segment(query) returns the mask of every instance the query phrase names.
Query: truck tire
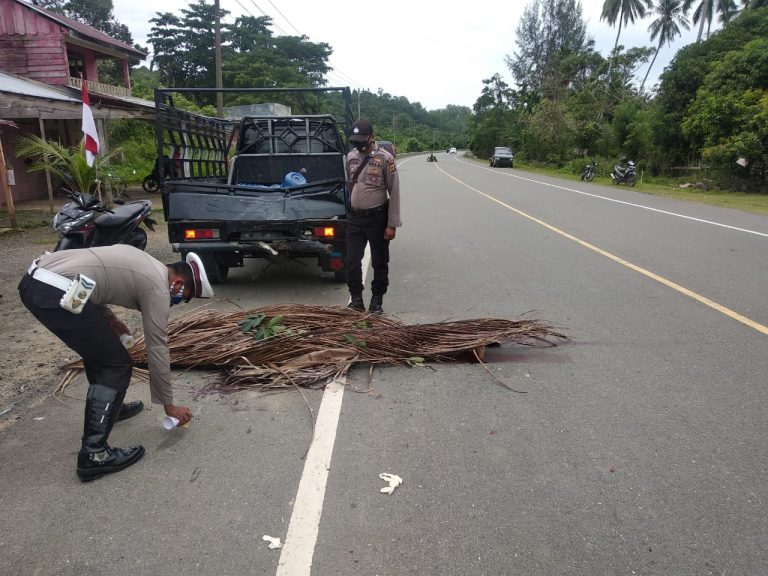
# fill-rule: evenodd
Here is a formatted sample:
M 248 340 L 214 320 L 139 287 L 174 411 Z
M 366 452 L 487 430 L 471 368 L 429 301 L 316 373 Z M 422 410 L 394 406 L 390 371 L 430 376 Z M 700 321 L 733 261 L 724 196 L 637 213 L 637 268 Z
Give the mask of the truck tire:
M 225 282 L 228 276 L 229 267 L 221 262 L 221 260 L 214 254 L 201 254 L 200 257 L 202 259 L 206 274 L 211 284 L 220 284 Z
M 347 273 L 346 268 L 342 268 L 344 269 L 334 271 L 334 280 L 339 283 L 346 283 L 347 281 Z

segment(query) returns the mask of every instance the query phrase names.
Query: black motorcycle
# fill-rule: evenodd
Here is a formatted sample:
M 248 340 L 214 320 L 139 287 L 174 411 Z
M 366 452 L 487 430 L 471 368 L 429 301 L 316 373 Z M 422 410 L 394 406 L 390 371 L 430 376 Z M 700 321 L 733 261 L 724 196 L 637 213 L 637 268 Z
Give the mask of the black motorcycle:
M 159 160 L 157 160 L 151 173 L 144 177 L 142 181 L 142 187 L 146 192 L 151 193 L 156 192 L 163 187 L 163 182 L 160 177 Z M 176 176 L 179 170 L 178 159 L 170 158 L 168 156 L 164 156 L 162 160 L 164 171 L 164 178 L 166 179 L 171 178 Z
M 597 164 L 593 159 L 592 164 L 587 164 L 583 169 L 580 175 L 582 181 L 586 181 L 589 182 L 593 180 L 595 176 L 595 171 Z
M 73 201 L 64 204 L 54 218 L 53 225 L 60 235 L 54 251 L 120 244 L 126 244 L 144 250 L 147 243 L 147 232 L 139 226 L 143 224 L 153 232 L 156 222 L 149 216 L 152 206 L 149 200 L 138 200 L 133 202 L 119 204 L 112 210 L 100 202 L 96 196 L 67 189 L 63 193 Z
M 619 184 L 624 183 L 630 186 L 634 186 L 636 183 L 636 166 L 634 161 L 631 160 L 627 162 L 626 166 L 618 165 L 614 166 L 611 175 L 614 184 Z

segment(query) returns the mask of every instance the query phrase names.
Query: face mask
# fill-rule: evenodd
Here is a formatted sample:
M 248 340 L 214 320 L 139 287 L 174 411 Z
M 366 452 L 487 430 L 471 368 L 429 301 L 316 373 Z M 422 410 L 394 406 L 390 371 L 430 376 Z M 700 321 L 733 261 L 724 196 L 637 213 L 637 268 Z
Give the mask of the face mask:
M 368 148 L 369 144 L 367 141 L 361 142 L 359 142 L 355 141 L 354 143 L 353 141 L 353 146 L 360 152 L 364 151 Z
M 173 288 L 172 284 L 169 289 L 170 297 L 170 304 L 171 306 L 179 304 L 184 301 L 183 300 L 184 284 L 182 284 L 179 290 L 175 293 L 172 292 Z

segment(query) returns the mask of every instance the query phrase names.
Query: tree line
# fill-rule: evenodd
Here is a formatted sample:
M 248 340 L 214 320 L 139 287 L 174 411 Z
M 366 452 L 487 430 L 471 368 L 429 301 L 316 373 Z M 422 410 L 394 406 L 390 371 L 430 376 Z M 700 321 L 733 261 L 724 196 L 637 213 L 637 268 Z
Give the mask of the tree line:
M 510 87 L 499 73 L 483 80 L 483 89 L 472 107 L 454 106 L 428 111 L 419 103 L 386 92 L 352 91 L 355 112 L 372 119 L 379 138 L 395 141 L 399 151 L 421 151 L 456 147 L 469 149 L 479 157 L 487 157 L 495 145 L 511 146 L 519 161 L 563 167 L 597 157 L 609 161 L 629 155 L 647 172 L 673 174 L 681 167 L 711 167 L 726 186 L 765 192 L 768 162 L 768 0 L 699 0 L 605 0 L 601 17 L 617 29 L 614 48 L 606 58 L 596 51 L 577 0 L 534 0 L 526 6 L 516 31 L 515 51 L 503 60 L 515 84 Z M 241 16 L 231 20 L 227 11 L 220 9 L 224 87 L 326 86 L 332 48 L 303 36 L 274 36 L 270 17 Z M 151 65 L 132 69 L 134 95 L 151 99 L 154 87 L 214 87 L 214 4 L 196 0 L 178 13 L 157 12 L 148 39 L 153 56 Z M 113 18 L 111 0 L 37 0 L 130 43 L 130 32 Z M 698 26 L 698 41 L 679 50 L 651 93 L 645 84 L 661 47 L 672 44 L 691 25 Z M 651 46 L 625 47 L 619 42 L 628 25 L 649 15 L 653 18 L 648 30 Z M 187 104 L 213 114 L 209 94 Z M 245 103 L 242 96 L 228 95 L 225 106 Z M 126 138 L 134 132 L 118 125 L 115 131 Z M 715 20 L 722 26 L 716 33 L 710 31 Z
M 580 158 L 630 156 L 651 173 L 674 173 L 679 167 L 710 167 L 723 184 L 766 192 L 768 149 L 768 7 L 761 1 L 745 2 L 739 9 L 732 0 L 702 0 L 696 7 L 691 0 L 605 0 L 602 17 L 618 29 L 614 50 L 606 59 L 594 49 L 594 40 L 587 34 L 580 3 L 575 0 L 535 0 L 527 5 L 516 32 L 517 51 L 504 59 L 517 86 L 509 87 L 498 74 L 485 80 L 482 94 L 473 107 L 471 134 L 472 150 L 481 155 L 499 142 L 513 147 L 524 160 L 561 166 Z M 645 83 L 661 46 L 670 43 L 690 26 L 689 14 L 699 26 L 698 42 L 681 48 L 661 75 L 655 95 L 645 91 Z M 619 43 L 622 27 L 648 14 L 654 18 L 649 28 L 650 38 L 657 46 L 626 48 Z M 715 16 L 723 26 L 717 33 L 709 33 Z

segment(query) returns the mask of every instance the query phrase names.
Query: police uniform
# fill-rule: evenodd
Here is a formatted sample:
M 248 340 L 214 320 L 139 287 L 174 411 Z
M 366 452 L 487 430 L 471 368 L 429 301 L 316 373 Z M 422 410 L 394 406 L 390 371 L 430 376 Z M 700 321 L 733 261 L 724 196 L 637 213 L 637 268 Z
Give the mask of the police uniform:
M 141 311 L 149 365 L 151 398 L 153 403 L 172 404 L 173 398 L 167 341 L 167 326 L 169 314 L 168 270 L 166 266 L 145 252 L 127 245 L 62 251 L 46 254 L 36 261 L 22 280 L 19 289 L 22 302 L 40 322 L 82 357 L 89 383 L 103 385 L 121 391 L 129 386 L 132 370 L 132 359 L 109 323 L 111 313 L 105 305 L 110 304 Z M 74 314 L 59 306 L 64 291 L 36 277 L 45 275 L 46 271 L 70 279 L 82 273 L 95 282 L 96 286 L 80 314 Z
M 169 290 L 169 268 L 145 252 L 127 244 L 47 253 L 32 263 L 19 285 L 20 300 L 42 324 L 82 357 L 89 387 L 85 405 L 84 429 L 77 471 L 80 480 L 89 481 L 108 473 L 120 471 L 138 461 L 144 454 L 144 447 L 112 448 L 106 442 L 115 421 L 129 417 L 140 411 L 143 405 L 138 401 L 124 407 L 123 402 L 132 374 L 132 359 L 113 327 L 114 316 L 106 305 L 110 304 L 141 311 L 149 367 L 151 398 L 154 404 L 173 405 L 167 330 L 171 297 Z M 213 294 L 198 255 L 188 254 L 186 261 L 193 285 L 191 295 L 210 298 Z M 85 284 L 90 290 L 90 295 L 83 291 L 64 308 L 74 280 L 80 291 Z M 75 279 L 83 276 L 87 277 L 78 283 Z
M 364 288 L 362 280 L 362 260 L 366 244 L 370 244 L 371 260 L 373 271 L 373 279 L 371 283 L 372 295 L 381 297 L 387 292 L 388 282 L 389 241 L 384 239 L 384 232 L 387 227 L 401 227 L 399 178 L 395 159 L 390 153 L 374 144 L 372 149 L 368 154 L 370 158 L 363 168 L 351 190 L 347 232 L 347 277 L 348 287 L 351 294 L 361 294 Z M 347 154 L 347 167 L 350 183 L 364 157 L 358 150 L 354 149 Z

